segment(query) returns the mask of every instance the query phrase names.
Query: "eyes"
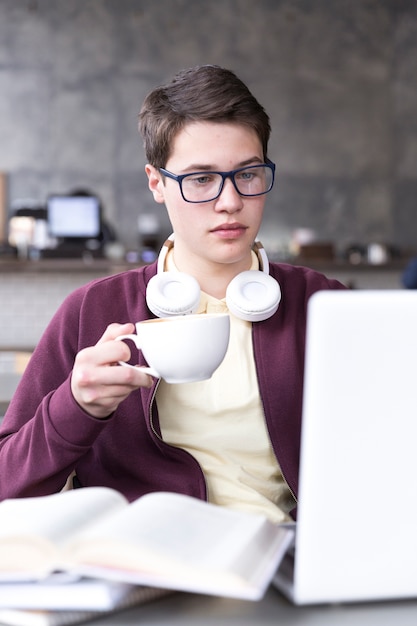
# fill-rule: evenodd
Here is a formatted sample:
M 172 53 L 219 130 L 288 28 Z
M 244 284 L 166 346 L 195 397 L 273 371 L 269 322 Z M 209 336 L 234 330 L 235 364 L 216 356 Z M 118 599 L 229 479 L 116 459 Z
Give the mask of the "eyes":
M 183 179 L 183 183 L 198 186 L 217 185 L 223 180 L 221 174 L 213 172 L 206 173 L 199 173 L 187 175 Z M 257 171 L 263 168 L 257 168 L 254 170 L 240 170 L 234 173 L 234 180 L 238 183 L 250 183 L 260 176 L 260 172 Z
M 178 175 L 160 167 L 160 172 L 165 176 L 174 180 L 179 184 L 182 196 L 185 201 L 195 203 L 209 202 L 218 198 L 222 192 L 226 179 L 230 179 L 236 190 L 241 196 L 258 196 L 268 193 L 272 188 L 274 183 L 275 169 L 275 165 L 267 159 L 267 163 L 256 165 L 250 165 L 246 167 L 226 172 L 219 172 L 209 171 Z
M 198 174 L 192 174 L 183 179 L 183 182 L 190 184 L 201 185 L 201 186 L 212 183 L 217 177 L 215 174 L 206 174 L 202 175 Z

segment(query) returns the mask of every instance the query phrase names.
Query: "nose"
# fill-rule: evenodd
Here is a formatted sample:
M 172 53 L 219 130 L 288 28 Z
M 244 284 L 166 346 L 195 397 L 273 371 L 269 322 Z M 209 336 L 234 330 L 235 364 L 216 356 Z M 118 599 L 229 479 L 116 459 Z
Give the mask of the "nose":
M 243 199 L 236 189 L 231 179 L 226 177 L 222 191 L 219 197 L 217 198 L 215 206 L 216 210 L 220 211 L 224 211 L 233 212 L 240 210 L 243 206 Z

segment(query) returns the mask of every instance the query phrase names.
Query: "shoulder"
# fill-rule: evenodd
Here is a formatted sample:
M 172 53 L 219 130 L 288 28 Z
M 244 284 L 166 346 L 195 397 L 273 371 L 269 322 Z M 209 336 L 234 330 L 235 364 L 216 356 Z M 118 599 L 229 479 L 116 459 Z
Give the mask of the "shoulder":
M 285 263 L 270 263 L 270 273 L 280 284 L 282 290 L 294 294 L 298 292 L 309 295 L 319 290 L 328 289 L 346 289 L 346 286 L 341 283 L 337 280 L 328 277 L 322 273 L 304 266 L 298 266 Z
M 73 291 L 68 298 L 73 299 L 80 299 L 96 297 L 100 298 L 104 297 L 108 300 L 114 295 L 122 296 L 131 292 L 145 294 L 147 284 L 152 276 L 156 273 L 156 264 L 152 264 L 135 268 L 118 273 L 98 278 L 91 281 Z
M 263 324 L 266 332 L 268 328 L 272 332 L 280 327 L 290 334 L 294 332 L 303 332 L 307 314 L 308 302 L 311 296 L 316 292 L 321 290 L 346 289 L 344 285 L 338 281 L 327 277 L 323 274 L 308 267 L 291 265 L 286 263 L 277 263 L 271 262 L 269 266 L 270 275 L 278 281 L 281 291 L 281 300 L 277 312 Z
M 67 333 L 78 335 L 80 342 L 77 347 L 77 351 L 82 345 L 90 345 L 96 342 L 110 323 L 115 323 L 135 322 L 149 317 L 150 313 L 146 304 L 146 285 L 156 270 L 156 266 L 149 265 L 93 280 L 75 290 L 67 296 L 52 318 L 49 328 L 50 332 Z

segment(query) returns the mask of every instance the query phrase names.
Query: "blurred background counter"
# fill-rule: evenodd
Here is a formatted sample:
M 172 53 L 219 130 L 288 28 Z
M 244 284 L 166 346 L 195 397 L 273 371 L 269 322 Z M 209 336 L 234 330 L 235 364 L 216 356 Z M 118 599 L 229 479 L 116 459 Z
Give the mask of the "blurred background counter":
M 0 260 L 0 300 L 3 304 L 0 308 L 0 350 L 18 349 L 28 351 L 34 348 L 47 324 L 63 300 L 71 291 L 93 279 L 113 274 L 136 267 L 136 264 L 99 259 L 86 260 L 78 259 L 41 259 L 37 261 L 28 261 L 9 259 Z M 364 289 L 402 289 L 401 277 L 405 264 L 404 260 L 392 261 L 386 264 L 376 265 L 365 263 L 356 264 L 340 261 L 308 260 L 299 259 L 290 262 L 309 266 L 331 277 L 336 278 L 351 288 Z
M 33 350 L 51 318 L 66 296 L 78 287 L 94 279 L 110 275 L 136 267 L 135 263 L 117 262 L 105 259 L 41 259 L 36 261 L 0 258 L 0 359 L 0 420 L 4 413 Z M 405 260 L 393 260 L 385 264 L 377 265 L 366 263 L 353 264 L 346 261 L 310 259 L 299 258 L 291 263 L 309 266 L 331 277 L 336 278 L 351 288 L 360 289 L 402 289 L 401 277 L 405 264 Z

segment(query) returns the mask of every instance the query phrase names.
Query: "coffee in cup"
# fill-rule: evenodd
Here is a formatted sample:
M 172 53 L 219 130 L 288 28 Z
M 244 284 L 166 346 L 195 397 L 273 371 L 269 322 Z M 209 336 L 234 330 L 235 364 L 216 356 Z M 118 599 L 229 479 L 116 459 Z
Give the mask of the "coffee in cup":
M 123 335 L 116 338 L 118 340 L 131 340 L 142 353 L 149 367 L 141 367 L 142 371 L 158 378 L 162 378 L 169 383 L 187 383 L 209 379 L 222 362 L 226 354 L 229 340 L 230 328 L 230 319 L 228 314 L 191 314 L 146 320 L 136 323 L 136 334 Z M 139 367 L 123 362 L 119 362 L 122 366 Z

